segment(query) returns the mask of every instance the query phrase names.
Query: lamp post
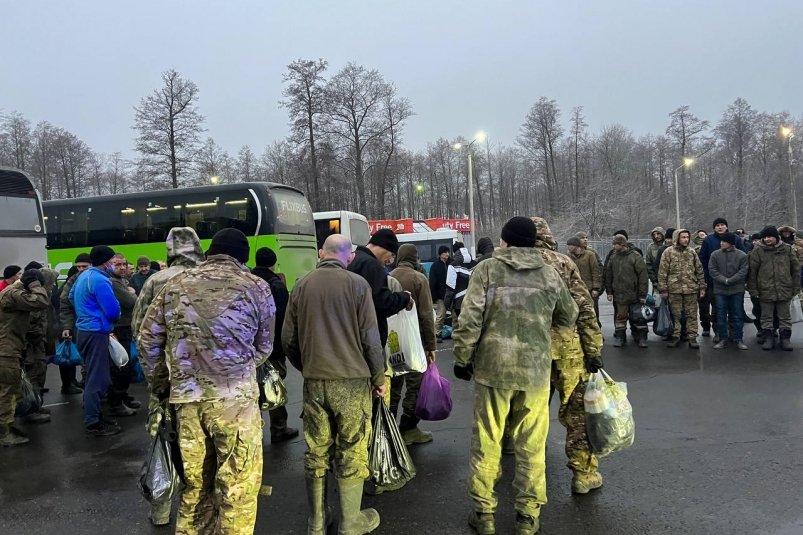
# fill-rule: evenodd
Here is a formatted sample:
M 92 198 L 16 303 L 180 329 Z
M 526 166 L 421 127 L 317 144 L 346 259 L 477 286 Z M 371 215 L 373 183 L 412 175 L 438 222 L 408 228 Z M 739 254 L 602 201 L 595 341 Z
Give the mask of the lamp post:
M 470 235 L 470 246 L 475 249 L 475 229 L 474 206 L 473 164 L 472 153 L 471 149 L 473 144 L 478 141 L 481 142 L 485 139 L 486 135 L 484 132 L 478 132 L 475 136 L 473 140 L 466 145 L 467 151 L 467 164 L 468 186 L 469 217 L 471 225 Z M 453 147 L 457 150 L 461 150 L 463 146 L 461 143 L 456 143 Z
M 790 192 L 792 204 L 792 224 L 796 229 L 798 226 L 798 220 L 796 196 L 796 186 L 793 178 L 792 167 L 792 152 L 791 141 L 794 136 L 793 131 L 788 127 L 782 127 L 781 130 L 782 135 L 787 139 L 788 151 L 788 165 L 790 188 Z
M 694 158 L 684 158 L 683 164 L 674 169 L 674 175 L 675 205 L 676 211 L 676 229 L 680 229 L 681 227 L 679 195 L 678 172 L 681 168 L 688 167 L 694 162 Z

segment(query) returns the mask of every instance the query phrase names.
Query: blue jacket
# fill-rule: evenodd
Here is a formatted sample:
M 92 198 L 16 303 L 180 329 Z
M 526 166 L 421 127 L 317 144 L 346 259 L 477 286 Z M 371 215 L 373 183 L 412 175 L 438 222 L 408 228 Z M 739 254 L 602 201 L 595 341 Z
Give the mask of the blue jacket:
M 96 267 L 92 267 L 78 277 L 71 290 L 68 297 L 73 304 L 76 316 L 76 329 L 81 331 L 101 333 L 111 333 L 114 327 L 114 322 L 119 319 L 121 312 L 121 307 L 114 294 L 109 274 Z
M 715 233 L 711 233 L 705 238 L 699 251 L 699 255 L 703 268 L 707 287 L 712 288 L 714 284 L 713 280 L 709 272 L 709 263 L 711 255 L 716 251 L 720 249 L 720 237 Z M 735 248 L 746 253 L 744 241 L 738 236 L 736 236 Z

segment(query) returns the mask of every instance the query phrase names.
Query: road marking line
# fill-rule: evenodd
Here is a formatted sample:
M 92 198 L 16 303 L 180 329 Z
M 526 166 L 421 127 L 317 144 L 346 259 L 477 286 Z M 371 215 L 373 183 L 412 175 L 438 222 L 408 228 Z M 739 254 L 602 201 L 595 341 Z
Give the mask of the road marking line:
M 55 403 L 51 404 L 43 405 L 44 408 L 57 406 L 70 404 L 70 402 L 63 402 L 59 403 Z

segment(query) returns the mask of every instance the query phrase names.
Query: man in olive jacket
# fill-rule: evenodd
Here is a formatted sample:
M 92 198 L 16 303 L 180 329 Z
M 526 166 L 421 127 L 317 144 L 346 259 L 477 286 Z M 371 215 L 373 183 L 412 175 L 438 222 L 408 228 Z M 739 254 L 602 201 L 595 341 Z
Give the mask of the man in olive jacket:
M 546 502 L 545 460 L 544 453 L 549 421 L 548 405 L 552 364 L 551 343 L 551 327 L 572 329 L 577 319 L 578 308 L 556 270 L 546 264 L 541 255 L 535 254 L 536 226 L 529 218 L 513 217 L 502 229 L 500 247 L 492 256 L 474 269 L 462 307 L 460 325 L 454 334 L 455 376 L 465 380 L 475 379 L 474 420 L 470 459 L 469 494 L 473 503 L 468 523 L 480 534 L 496 533 L 494 515 L 498 502 L 495 487 L 500 471 L 501 444 L 506 424 L 510 426 L 516 457 L 514 487 L 516 491 L 516 534 L 533 534 L 538 532 L 540 509 Z
M 599 306 L 598 304 L 602 286 L 602 267 L 599 258 L 594 250 L 583 247 L 581 240 L 576 237 L 572 237 L 567 242 L 567 246 L 569 253 L 569 257 L 576 265 L 582 280 L 589 292 L 593 301 L 594 310 L 597 317 L 597 322 L 601 326 L 599 319 Z
M 795 253 L 789 245 L 780 241 L 780 234 L 774 226 L 767 226 L 761 231 L 762 246 L 754 249 L 749 258 L 750 269 L 748 283 L 748 290 L 752 296 L 759 299 L 761 306 L 761 327 L 764 338 L 763 349 L 768 350 L 773 348 L 774 339 L 772 333 L 774 313 L 778 316 L 781 349 L 792 351 L 791 340 L 792 327 L 790 311 L 790 300 L 800 292 L 800 266 Z
M 645 304 L 648 287 L 648 278 L 646 265 L 640 253 L 635 249 L 630 247 L 625 236 L 618 234 L 612 239 L 613 247 L 609 261 L 605 264 L 604 277 L 604 284 L 609 302 L 613 302 L 615 310 L 615 320 L 614 347 L 621 347 L 625 344 L 627 323 L 630 321 L 629 314 L 630 305 L 640 302 Z M 634 324 L 631 320 L 631 334 L 638 343 L 639 347 L 646 348 L 647 328 L 646 324 Z
M 328 521 L 326 514 L 326 477 L 331 461 L 330 450 L 334 444 L 335 473 L 339 490 L 341 512 L 340 533 L 368 533 L 379 527 L 379 514 L 373 509 L 360 510 L 364 481 L 369 476 L 368 449 L 371 432 L 371 396 L 382 397 L 385 393 L 385 360 L 369 284 L 361 277 L 345 269 L 353 259 L 350 239 L 336 233 L 327 238 L 321 251 L 321 260 L 316 269 L 298 281 L 291 294 L 282 331 L 282 341 L 287 358 L 304 376 L 303 397 L 304 435 L 307 446 L 304 463 L 309 507 L 308 534 L 324 535 Z
M 422 272 L 418 257 L 416 245 L 407 243 L 399 248 L 397 259 L 398 267 L 391 272 L 390 276 L 398 280 L 404 290 L 410 292 L 417 306 L 418 323 L 422 342 L 429 362 L 434 362 L 436 345 L 432 303 L 427 278 Z M 432 434 L 421 430 L 417 427 L 419 420 L 415 415 L 415 411 L 422 374 L 417 372 L 411 372 L 392 378 L 390 408 L 392 413 L 396 414 L 401 395 L 402 386 L 407 385 L 403 403 L 403 414 L 398 425 L 406 445 L 426 443 L 433 440 Z

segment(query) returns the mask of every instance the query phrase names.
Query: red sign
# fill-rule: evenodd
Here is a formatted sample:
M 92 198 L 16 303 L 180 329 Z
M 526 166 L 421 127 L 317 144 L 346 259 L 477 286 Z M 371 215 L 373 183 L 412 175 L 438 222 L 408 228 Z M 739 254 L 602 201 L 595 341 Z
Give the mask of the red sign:
M 471 221 L 467 218 L 456 219 L 452 218 L 431 218 L 423 221 L 434 230 L 444 228 L 456 230 L 462 233 L 466 233 L 471 232 Z
M 379 220 L 369 221 L 369 230 L 372 235 L 377 231 L 384 228 L 392 230 L 395 234 L 404 234 L 413 232 L 413 221 L 412 217 L 407 219 L 391 220 Z

